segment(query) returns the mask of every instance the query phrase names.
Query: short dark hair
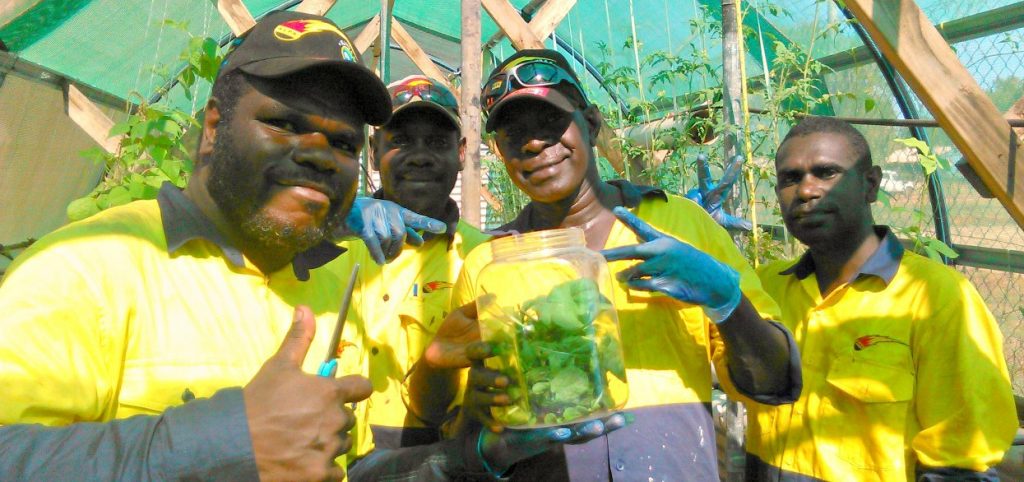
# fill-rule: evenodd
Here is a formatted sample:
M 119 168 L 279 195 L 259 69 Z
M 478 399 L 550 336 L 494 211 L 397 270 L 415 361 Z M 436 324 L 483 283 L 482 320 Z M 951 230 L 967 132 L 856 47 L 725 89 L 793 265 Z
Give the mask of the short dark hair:
M 211 89 L 210 96 L 217 99 L 218 103 L 218 107 L 222 119 L 227 120 L 233 116 L 235 108 L 239 100 L 248 90 L 251 86 L 247 78 L 247 74 L 238 70 L 232 70 L 217 78 Z
M 870 168 L 873 162 L 869 146 L 863 134 L 847 122 L 833 117 L 819 116 L 807 116 L 798 123 L 789 131 L 780 144 L 776 152 L 776 161 L 786 142 L 793 138 L 805 136 L 817 133 L 828 133 L 840 135 L 846 139 L 856 157 L 857 166 L 863 169 Z

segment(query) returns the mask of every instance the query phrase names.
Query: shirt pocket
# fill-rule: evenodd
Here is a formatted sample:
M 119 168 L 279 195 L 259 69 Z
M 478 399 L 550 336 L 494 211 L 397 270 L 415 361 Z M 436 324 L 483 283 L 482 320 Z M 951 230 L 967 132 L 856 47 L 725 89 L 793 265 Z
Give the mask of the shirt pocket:
M 828 388 L 823 400 L 818 432 L 826 439 L 823 444 L 834 450 L 838 457 L 846 462 L 853 474 L 865 471 L 881 475 L 902 473 L 905 468 L 905 431 L 915 387 L 915 375 L 909 348 L 899 345 L 872 352 L 853 352 L 834 360 L 826 377 Z

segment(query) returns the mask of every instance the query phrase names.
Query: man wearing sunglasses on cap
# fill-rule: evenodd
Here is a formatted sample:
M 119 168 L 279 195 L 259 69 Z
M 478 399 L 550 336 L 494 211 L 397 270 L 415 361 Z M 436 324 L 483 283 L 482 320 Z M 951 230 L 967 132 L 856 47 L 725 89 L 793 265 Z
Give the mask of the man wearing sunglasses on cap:
M 790 333 L 770 319 L 778 319 L 778 309 L 725 231 L 697 204 L 651 187 L 634 185 L 624 180 L 605 182 L 599 179 L 594 148 L 602 120 L 598 108 L 589 102 L 569 64 L 559 53 L 549 50 L 524 50 L 513 55 L 492 72 L 481 93 L 489 132 L 494 132 L 497 148 L 512 181 L 532 199 L 515 220 L 498 230 L 525 232 L 555 228 L 576 227 L 584 229 L 589 248 L 603 251 L 619 281 L 615 294 L 630 391 L 626 408 L 636 419 L 629 426 L 582 444 L 561 446 L 502 470 L 516 480 L 718 480 L 713 426 L 709 411 L 712 362 L 728 390 L 765 403 L 787 403 L 800 394 L 799 363 Z M 469 346 L 456 336 L 466 328 L 445 323 L 429 349 L 426 361 L 433 367 L 467 366 Z M 483 245 L 468 255 L 453 294 L 453 306 L 470 303 L 475 299 L 476 274 L 490 261 L 490 250 Z M 508 386 L 508 379 L 496 373 L 488 380 L 478 376 L 467 389 L 466 398 L 501 406 L 511 403 L 501 387 Z
M 462 257 L 488 237 L 461 219 L 457 203 L 449 197 L 461 170 L 464 147 L 456 99 L 446 87 L 422 75 L 413 75 L 387 86 L 394 111 L 389 121 L 375 130 L 371 140 L 372 165 L 380 175 L 381 187 L 372 197 L 393 202 L 416 213 L 443 221 L 448 230 L 441 234 L 425 233 L 419 246 L 406 244 L 392 261 L 384 265 L 374 263 L 369 249 L 359 241 L 345 242 L 348 253 L 327 266 L 345 277 L 354 261 L 360 263 L 361 315 L 366 322 L 366 339 L 369 346 L 369 371 L 374 390 L 368 402 L 368 418 L 376 448 L 391 448 L 435 442 L 445 407 L 440 407 L 442 413 L 426 413 L 408 397 L 409 383 L 430 382 L 408 375 L 438 327 L 448 314 L 451 290 L 462 264 Z M 430 390 L 428 387 L 410 387 L 414 390 Z

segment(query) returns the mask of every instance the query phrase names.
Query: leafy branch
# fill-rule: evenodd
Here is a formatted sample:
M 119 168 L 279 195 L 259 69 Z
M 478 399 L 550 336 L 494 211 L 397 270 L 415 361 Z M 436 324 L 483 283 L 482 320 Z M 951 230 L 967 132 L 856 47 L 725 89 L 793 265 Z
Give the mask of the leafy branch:
M 183 188 L 193 168 L 192 154 L 185 145 L 186 132 L 200 125 L 195 112 L 189 112 L 173 106 L 167 97 L 175 91 L 180 91 L 190 101 L 201 84 L 212 85 L 222 59 L 217 42 L 213 39 L 189 35 L 188 45 L 178 58 L 186 65 L 175 77 L 171 89 L 159 91 L 161 102 L 150 104 L 142 94 L 134 91 L 129 97 L 137 101 L 137 107 L 131 111 L 125 120 L 114 125 L 109 132 L 111 137 L 121 137 L 121 142 L 116 152 L 107 152 L 99 148 L 88 149 L 82 153 L 85 157 L 105 166 L 104 176 L 97 187 L 87 195 L 71 202 L 67 209 L 68 218 L 73 221 L 85 218 L 107 208 L 125 204 L 134 200 L 155 198 L 161 185 L 166 181 Z M 167 25 L 185 30 L 184 25 L 168 20 Z M 164 67 L 154 67 L 154 72 L 166 71 Z

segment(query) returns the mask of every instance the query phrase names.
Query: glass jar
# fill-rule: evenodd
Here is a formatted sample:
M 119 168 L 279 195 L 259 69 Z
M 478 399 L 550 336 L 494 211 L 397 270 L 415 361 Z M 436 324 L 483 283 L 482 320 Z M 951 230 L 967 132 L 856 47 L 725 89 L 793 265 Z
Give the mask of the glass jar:
M 495 355 L 485 361 L 487 367 L 505 373 L 511 380 L 508 392 L 514 404 L 507 407 L 492 407 L 492 414 L 497 421 L 515 429 L 568 424 L 604 416 L 625 405 L 628 389 L 610 275 L 605 260 L 599 253 L 586 248 L 583 231 L 576 228 L 536 231 L 497 239 L 490 242 L 493 259 L 480 273 L 477 280 L 477 305 L 482 340 L 492 343 Z

